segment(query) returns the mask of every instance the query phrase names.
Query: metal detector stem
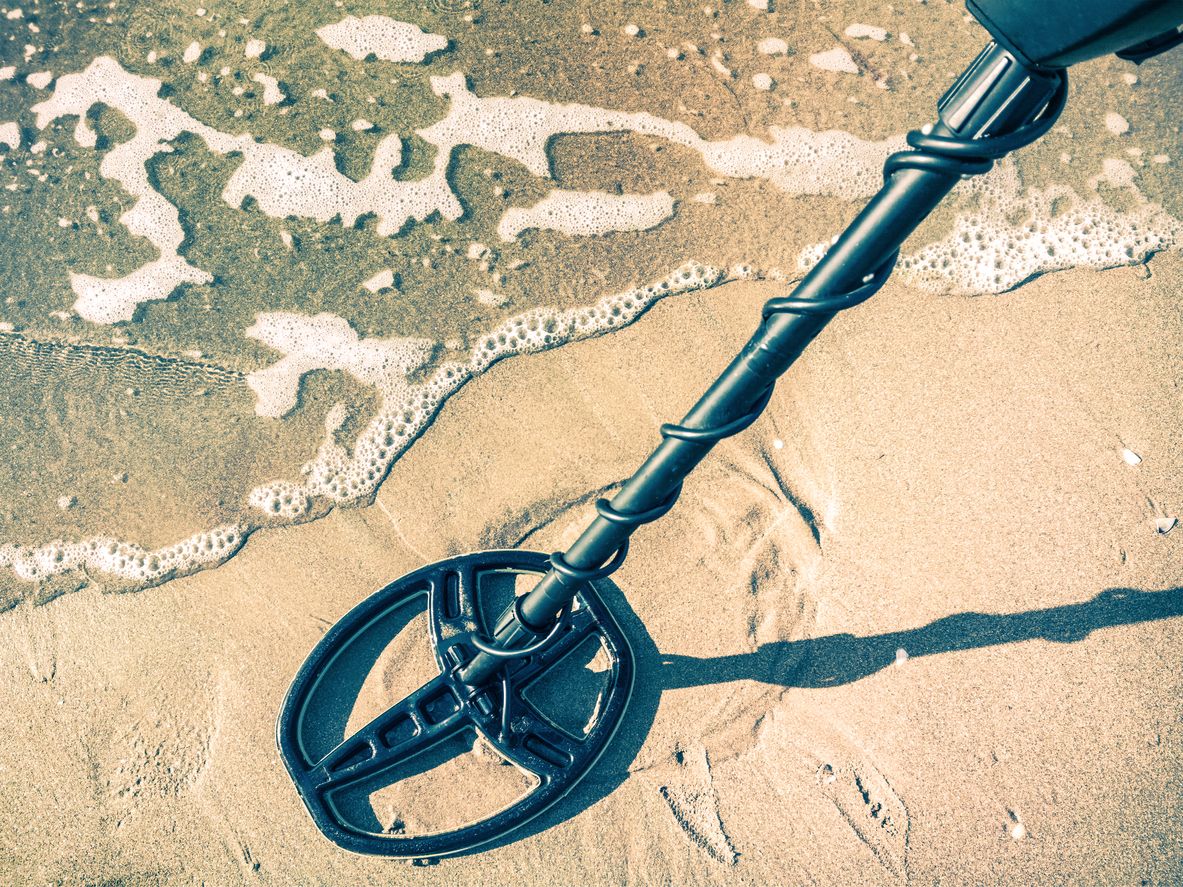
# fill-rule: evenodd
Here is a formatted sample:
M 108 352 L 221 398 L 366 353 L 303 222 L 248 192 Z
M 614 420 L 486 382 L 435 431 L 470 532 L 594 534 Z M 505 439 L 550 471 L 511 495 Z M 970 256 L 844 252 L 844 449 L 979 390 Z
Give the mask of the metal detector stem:
M 891 275 L 901 244 L 963 177 L 987 173 L 993 161 L 1040 138 L 1052 127 L 1067 102 L 1067 66 L 1117 50 L 1140 61 L 1183 40 L 1183 5 L 1175 0 L 968 0 L 969 8 L 994 38 L 939 101 L 936 125 L 907 134 L 909 148 L 886 158 L 883 186 L 791 294 L 766 301 L 759 329 L 680 423 L 661 425 L 662 442 L 611 500 L 596 500 L 596 518 L 565 553 L 488 549 L 437 561 L 394 580 L 352 608 L 321 638 L 295 675 L 277 718 L 276 737 L 280 756 L 317 828 L 340 847 L 360 853 L 421 860 L 465 853 L 517 833 L 564 797 L 595 766 L 623 722 L 638 666 L 627 636 L 607 604 L 605 579 L 624 563 L 633 531 L 667 513 L 677 501 L 685 478 L 717 442 L 752 425 L 770 402 L 776 381 L 836 314 L 871 298 Z M 436 768 L 476 742 L 533 780 L 533 789 L 496 812 L 444 831 L 409 833 L 401 819 L 381 821 L 372 792 Z M 359 664 L 372 669 L 392 634 L 404 630 L 418 608 L 426 608 L 429 645 L 437 671 L 427 682 L 353 731 L 346 719 L 349 698 L 359 692 Z M 593 642 L 599 647 L 594 713 L 565 728 L 537 704 L 532 688 Z M 526 574 L 539 581 L 491 623 L 486 618 L 489 605 Z M 467 814 L 468 791 L 461 788 L 457 812 Z
M 499 619 L 491 640 L 504 651 L 517 649 L 546 633 L 583 584 L 617 569 L 627 552 L 627 541 L 636 527 L 659 517 L 673 505 L 684 479 L 720 439 L 740 431 L 759 416 L 776 381 L 837 312 L 867 299 L 887 280 L 901 244 L 963 177 L 988 171 L 993 160 L 1044 135 L 1062 108 L 1066 93 L 1066 76 L 1062 69 L 1028 68 L 1007 50 L 991 42 L 939 102 L 939 122 L 930 131 L 911 133 L 909 143 L 915 150 L 892 155 L 885 168 L 885 184 L 800 283 L 790 298 L 770 301 L 757 332 L 678 425 L 663 426 L 663 441 L 609 502 L 598 503 L 599 515 L 565 553 L 553 555 L 547 575 Z M 479 651 L 459 675 L 469 685 L 487 684 L 505 665 L 505 657 Z

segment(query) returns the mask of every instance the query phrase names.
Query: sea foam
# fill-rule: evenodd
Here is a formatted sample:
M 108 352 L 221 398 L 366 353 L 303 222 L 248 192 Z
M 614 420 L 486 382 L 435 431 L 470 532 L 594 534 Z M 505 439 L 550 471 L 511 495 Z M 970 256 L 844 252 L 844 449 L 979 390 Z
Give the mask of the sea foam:
M 532 206 L 511 208 L 504 213 L 497 227 L 498 234 L 503 241 L 512 241 L 521 232 L 528 229 L 553 230 L 571 236 L 603 235 L 611 232 L 651 230 L 674 215 L 675 201 L 668 191 L 660 191 L 649 195 L 629 194 L 619 195 L 597 191 L 572 191 L 555 189 Z
M 934 292 L 962 295 L 1001 293 L 1043 273 L 1074 268 L 1101 269 L 1144 262 L 1152 253 L 1171 248 L 1183 240 L 1183 224 L 1158 205 L 1148 201 L 1135 185 L 1136 172 L 1126 161 L 1111 158 L 1103 161 L 1101 172 L 1087 182 L 1092 192 L 1084 196 L 1062 185 L 1025 189 L 1014 160 L 1004 159 L 989 174 L 959 183 L 957 193 L 974 207 L 957 215 L 949 234 L 901 256 L 896 272 L 904 283 Z M 1103 183 L 1131 191 L 1134 206 L 1120 211 L 1102 200 L 1096 189 Z M 828 250 L 828 242 L 805 246 L 798 258 L 798 270 L 812 268 Z
M 441 35 L 426 33 L 417 26 L 380 15 L 371 15 L 360 18 L 351 15 L 334 24 L 323 26 L 315 32 L 327 46 L 347 52 L 353 59 L 362 60 L 371 55 L 380 60 L 399 63 L 416 63 L 424 61 L 430 54 L 447 48 L 449 40 Z
M 104 56 L 95 59 L 84 71 L 59 77 L 51 98 L 32 107 L 38 128 L 43 129 L 51 122 L 66 115 L 79 118 L 74 139 L 86 148 L 95 145 L 94 132 L 84 123 L 89 108 L 101 104 L 120 110 L 137 127 L 133 138 L 114 147 L 104 156 L 100 166 L 101 176 L 118 182 L 136 201 L 119 219 L 132 234 L 146 239 L 159 250 L 159 258 L 122 278 L 103 278 L 71 272 L 70 280 L 78 299 L 73 308 L 84 320 L 106 324 L 132 320 L 137 307 L 144 302 L 166 298 L 182 283 L 209 283 L 213 276 L 189 263 L 177 252 L 185 237 L 177 208 L 152 186 L 146 164 L 156 154 L 172 150 L 168 143 L 186 131 L 199 136 L 213 152 L 225 154 L 253 143 L 249 136 L 233 137 L 206 126 L 158 95 L 162 85 L 158 79 L 128 74 L 114 59 Z
M 304 375 L 316 369 L 343 370 L 363 383 L 373 386 L 387 399 L 396 398 L 405 392 L 405 380 L 411 372 L 423 366 L 433 351 L 434 343 L 420 339 L 361 340 L 345 319 L 329 313 L 309 317 L 288 312 L 270 312 L 257 315 L 255 324 L 246 330 L 246 335 L 285 355 L 280 361 L 247 376 L 247 383 L 257 397 L 256 414 L 277 419 L 294 409 L 297 403 L 299 384 Z
M 330 145 L 309 156 L 281 146 L 257 141 L 248 133 L 233 136 L 203 124 L 160 95 L 161 81 L 128 72 L 109 56 L 96 58 L 84 71 L 60 77 L 51 98 L 33 107 L 39 129 L 64 116 L 77 116 L 75 137 L 80 145 L 92 147 L 97 143 L 84 115 L 100 103 L 118 109 L 136 128 L 135 136 L 106 153 L 99 168 L 102 175 L 120 183 L 137 201 L 120 219 L 132 234 L 144 237 L 159 250 L 160 258 L 118 279 L 72 273 L 76 313 L 89 322 L 107 324 L 131 320 L 140 304 L 169 297 L 180 285 L 210 283 L 212 275 L 188 262 L 178 251 L 185 238 L 178 210 L 153 188 L 146 167 L 155 155 L 173 150 L 170 142 L 186 131 L 200 137 L 216 154 L 238 153 L 243 159 L 223 189 L 223 201 L 236 208 L 251 196 L 264 214 L 279 218 L 294 216 L 351 225 L 364 215 L 374 215 L 379 236 L 397 235 L 409 221 L 422 221 L 437 213 L 446 220 L 459 219 L 464 210 L 447 177 L 453 152 L 462 145 L 472 146 L 516 160 L 537 177 L 551 178 L 548 145 L 561 134 L 628 132 L 659 137 L 697 152 L 710 170 L 731 178 L 765 178 L 789 194 L 826 194 L 851 199 L 872 194 L 878 185 L 878 166 L 902 140 L 865 141 L 842 131 L 813 132 L 802 127 L 769 127 L 770 142 L 745 134 L 717 141 L 704 140 L 689 125 L 641 112 L 622 112 L 578 104 L 557 104 L 526 96 L 484 98 L 472 93 L 462 72 L 430 79 L 433 92 L 451 102 L 447 116 L 417 133 L 437 149 L 433 171 L 421 180 L 400 180 L 392 177 L 403 161 L 403 140 L 392 132 L 377 144 L 368 175 L 356 181 L 339 172 Z M 605 233 L 605 202 L 591 197 L 579 204 L 567 198 L 562 215 L 568 229 Z M 636 230 L 634 214 L 616 211 L 623 230 Z
M 409 219 L 458 218 L 463 210 L 446 177 L 454 149 L 468 144 L 516 160 L 537 177 L 552 179 L 548 146 L 556 136 L 571 133 L 630 132 L 663 139 L 699 154 L 706 168 L 723 177 L 766 179 L 787 193 L 856 199 L 875 192 L 885 156 L 903 146 L 900 136 L 871 142 L 841 131 L 815 132 L 798 127 L 769 127 L 767 139 L 743 133 L 711 142 L 686 124 L 653 115 L 546 101 L 528 96 L 477 96 L 461 72 L 430 79 L 433 92 L 450 102 L 446 116 L 418 133 L 437 150 L 434 169 L 422 180 L 394 179 L 402 159 L 402 138 L 392 133 L 378 142 L 368 175 L 356 181 L 337 172 L 331 147 L 310 156 L 208 127 L 159 95 L 161 81 L 129 73 L 112 59 L 100 56 L 84 71 L 59 77 L 50 98 L 34 107 L 40 129 L 59 117 L 76 116 L 75 141 L 87 148 L 97 144 L 85 114 L 96 103 L 116 108 L 133 123 L 135 136 L 106 153 L 99 172 L 122 185 L 137 202 L 120 220 L 133 233 L 147 238 L 160 252 L 159 258 L 122 278 L 72 277 L 79 315 L 98 324 L 130 319 L 140 303 L 167 297 L 179 284 L 210 278 L 178 253 L 184 236 L 177 209 L 153 188 L 145 165 L 184 131 L 196 135 L 215 153 L 243 156 L 222 197 L 234 207 L 251 195 L 265 214 L 351 222 L 368 212 L 377 216 L 379 234 L 396 234 Z M 277 312 L 260 314 L 248 333 L 284 355 L 250 377 L 260 414 L 280 417 L 297 402 L 302 375 L 317 368 L 341 369 L 378 391 L 382 407 L 347 448 L 335 435 L 344 412 L 330 410 L 323 442 L 298 479 L 282 478 L 260 485 L 247 495 L 257 519 L 219 527 L 154 551 L 105 537 L 32 546 L 0 545 L 0 566 L 34 581 L 82 567 L 136 584 L 152 584 L 229 558 L 255 527 L 308 518 L 315 504 L 347 504 L 371 497 L 395 459 L 410 445 L 452 393 L 500 359 L 607 332 L 631 322 L 661 297 L 717 284 L 728 277 L 720 270 L 691 263 L 659 283 L 610 296 L 578 309 L 538 308 L 507 319 L 477 338 L 466 359 L 436 365 L 424 382 L 411 380 L 426 365 L 432 345 L 422 340 L 360 338 L 345 317 Z M 1038 272 L 1076 265 L 1130 264 L 1180 239 L 1179 222 L 1143 200 L 1124 213 L 1063 188 L 1023 191 L 1014 168 L 1003 163 L 998 172 L 958 189 L 979 202 L 948 236 L 904 257 L 899 271 L 906 281 L 946 292 L 990 292 L 1013 285 Z M 540 207 L 550 200 L 564 209 L 561 229 L 577 235 L 613 231 L 597 201 L 559 190 L 517 217 L 546 222 Z M 621 195 L 615 230 L 638 223 L 634 210 L 650 195 Z M 1093 184 L 1133 187 L 1132 167 L 1109 164 Z M 671 195 L 658 191 L 663 214 Z M 752 276 L 751 268 L 739 268 L 732 276 Z M 825 252 L 815 247 L 805 265 Z
M 246 498 L 259 517 L 257 521 L 221 526 L 156 550 L 102 536 L 75 542 L 57 540 L 41 545 L 0 544 L 0 568 L 9 568 L 19 579 L 38 581 L 79 569 L 112 577 L 132 586 L 147 586 L 221 563 L 234 554 L 253 530 L 268 524 L 294 522 L 308 516 L 316 499 L 331 504 L 347 504 L 371 497 L 394 461 L 430 422 L 445 400 L 472 378 L 506 357 L 546 350 L 573 341 L 600 335 L 630 323 L 662 298 L 717 285 L 726 275 L 719 269 L 690 262 L 656 283 L 605 297 L 589 305 L 569 309 L 539 308 L 510 317 L 478 337 L 466 360 L 439 364 L 425 382 L 413 383 L 400 374 L 423 356 L 423 340 L 360 340 L 345 320 L 326 314 L 308 317 L 288 313 L 262 317 L 256 324 L 259 338 L 291 350 L 271 370 L 296 356 L 294 361 L 273 376 L 283 384 L 263 385 L 264 396 L 274 395 L 279 406 L 299 381 L 299 366 L 332 361 L 376 387 L 382 397 L 382 406 L 358 436 L 351 451 L 336 441 L 334 434 L 345 413 L 332 409 L 326 420 L 326 436 L 315 457 L 302 468 L 303 480 L 278 479 L 253 489 Z M 320 341 L 327 331 L 334 341 Z
M 1121 160 L 1103 164 L 1103 172 L 1089 183 L 1094 189 L 1102 180 L 1133 190 L 1135 206 L 1122 212 L 1106 203 L 1095 193 L 1085 196 L 1061 185 L 1023 189 L 1016 166 L 1008 160 L 988 176 L 963 183 L 965 192 L 978 195 L 978 209 L 958 215 L 948 235 L 900 258 L 899 271 L 905 282 L 931 291 L 967 295 L 1004 292 L 1039 274 L 1072 268 L 1101 269 L 1144 262 L 1152 253 L 1168 249 L 1183 239 L 1183 226 L 1158 205 L 1147 202 L 1132 182 L 1133 168 Z
M 593 304 L 571 309 L 537 308 L 511 317 L 477 338 L 466 360 L 446 362 L 438 366 L 426 381 L 414 384 L 395 376 L 385 377 L 375 386 L 384 397 L 378 413 L 359 435 L 351 453 L 329 433 L 314 459 L 303 467 L 303 483 L 284 479 L 260 486 L 250 493 L 250 503 L 265 515 L 278 513 L 285 500 L 305 502 L 320 498 L 339 505 L 371 497 L 391 465 L 429 423 L 446 398 L 499 360 L 515 355 L 543 351 L 573 341 L 601 335 L 632 322 L 662 298 L 716 285 L 725 278 L 723 270 L 690 262 L 656 283 L 599 299 Z M 387 340 L 378 347 L 397 350 L 405 346 Z M 413 340 L 405 340 L 407 349 L 415 348 Z M 360 340 L 359 347 L 366 347 L 371 340 Z

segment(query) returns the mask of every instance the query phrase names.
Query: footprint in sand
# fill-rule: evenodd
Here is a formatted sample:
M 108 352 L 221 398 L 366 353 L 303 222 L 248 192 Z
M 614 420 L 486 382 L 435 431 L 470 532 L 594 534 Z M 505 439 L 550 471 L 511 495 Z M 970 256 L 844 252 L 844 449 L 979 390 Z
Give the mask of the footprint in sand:
M 675 748 L 698 740 L 729 754 L 751 742 L 756 725 L 782 694 L 800 655 L 785 645 L 789 658 L 772 662 L 781 644 L 808 637 L 816 610 L 809 589 L 822 565 L 820 534 L 809 507 L 790 487 L 798 480 L 785 477 L 756 444 L 735 443 L 701 466 L 686 488 L 687 507 L 676 508 L 659 523 L 643 528 L 626 564 L 614 578 L 668 665 L 654 678 L 679 707 L 678 724 L 658 717 L 636 769 L 655 766 Z M 562 549 L 572 543 L 594 515 L 593 500 L 616 492 L 611 486 L 571 502 L 537 502 L 525 513 L 535 528 L 524 528 L 521 514 L 509 521 L 521 534 L 498 542 L 544 550 Z M 704 620 L 701 607 L 704 596 L 717 602 L 711 617 Z M 693 724 L 693 736 L 678 725 Z
M 209 675 L 194 678 L 195 686 L 184 711 L 161 708 L 156 701 L 164 694 L 157 688 L 142 688 L 140 693 L 121 693 L 120 717 L 97 730 L 93 747 L 97 751 L 92 770 L 99 796 L 106 798 L 107 810 L 120 825 L 151 803 L 179 797 L 192 790 L 207 768 L 221 716 L 220 693 L 218 679 Z
M 128 727 L 125 744 L 113 750 L 119 759 L 110 762 L 105 782 L 109 794 L 116 799 L 133 805 L 153 797 L 176 797 L 195 782 L 207 763 L 212 730 L 210 725 L 200 718 L 175 719 L 155 711 L 148 711 Z
M 806 712 L 785 702 L 761 723 L 755 746 L 727 771 L 729 793 L 744 791 L 750 798 L 760 789 L 746 773 L 757 773 L 795 817 L 809 820 L 819 842 L 829 845 L 835 854 L 857 859 L 859 846 L 870 855 L 868 865 L 881 867 L 894 881 L 907 882 L 908 810 L 885 774 L 871 758 L 859 737 L 848 735 L 848 729 L 828 722 L 815 711 Z
M 861 842 L 867 846 L 878 862 L 894 876 L 903 879 L 906 875 L 905 864 L 907 813 L 902 802 L 880 771 L 866 761 L 836 766 L 827 762 L 819 768 L 821 788 Z
M 712 760 L 727 766 L 757 742 L 762 722 L 786 691 L 780 679 L 788 680 L 799 663 L 794 659 L 772 662 L 777 645 L 809 636 L 815 607 L 808 590 L 821 566 L 821 532 L 810 507 L 792 488 L 809 484 L 782 474 L 778 461 L 767 458 L 758 444 L 735 443 L 701 466 L 686 493 L 694 505 L 672 511 L 662 522 L 640 531 L 646 536 L 614 579 L 651 636 L 664 662 L 651 673 L 640 673 L 637 680 L 663 688 L 656 718 L 647 731 L 645 744 L 628 769 L 662 798 L 684 839 L 721 865 L 734 866 L 741 859 L 719 807 L 743 789 L 730 780 L 718 782 Z M 591 518 L 593 499 L 613 493 L 609 487 L 574 503 L 538 502 L 526 512 L 529 519 L 510 522 L 525 532 L 512 543 L 545 550 L 568 546 Z M 711 620 L 701 618 L 704 596 L 718 602 Z M 521 526 L 532 521 L 537 530 Z
M 663 780 L 659 790 L 685 837 L 715 861 L 727 865 L 734 865 L 739 856 L 724 828 L 719 812 L 719 804 L 713 781 L 709 754 L 704 746 L 697 745 L 686 751 L 677 751 L 667 766 L 655 769 L 653 775 Z
M 30 676 L 34 681 L 47 684 L 52 682 L 57 672 L 57 655 L 58 641 L 56 629 L 56 614 L 48 608 L 40 607 L 25 607 L 16 618 L 22 618 L 26 624 L 24 630 L 14 635 L 17 648 L 21 651 Z

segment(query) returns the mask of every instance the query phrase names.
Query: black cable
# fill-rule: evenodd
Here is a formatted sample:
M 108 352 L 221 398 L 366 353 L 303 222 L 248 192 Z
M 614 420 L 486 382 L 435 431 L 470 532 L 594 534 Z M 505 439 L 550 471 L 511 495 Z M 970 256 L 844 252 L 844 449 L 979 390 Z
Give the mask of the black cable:
M 1057 88 L 1045 107 L 1035 119 L 1011 133 L 998 136 L 987 135 L 972 139 L 930 134 L 917 130 L 908 133 L 907 142 L 914 150 L 896 152 L 887 158 L 884 168 L 885 183 L 896 171 L 908 169 L 932 171 L 951 176 L 965 177 L 983 174 L 991 169 L 995 160 L 1042 137 L 1054 124 L 1064 107 L 1068 94 L 1066 73 L 1060 72 Z M 764 321 L 780 314 L 831 316 L 867 301 L 885 284 L 900 254 L 896 249 L 858 286 L 846 292 L 817 298 L 780 297 L 767 301 L 761 310 Z M 713 443 L 741 432 L 755 422 L 770 401 L 774 388 L 774 382 L 759 395 L 749 410 L 737 419 L 713 427 L 694 428 L 668 423 L 660 427 L 662 437 L 692 442 Z M 596 509 L 600 516 L 631 531 L 666 514 L 676 502 L 683 487 L 680 481 L 658 506 L 641 512 L 626 512 L 616 508 L 603 498 L 596 501 Z M 551 564 L 555 571 L 577 582 L 593 581 L 604 578 L 617 570 L 628 552 L 627 538 L 606 565 L 586 570 L 571 566 L 559 551 L 551 555 Z
M 1042 137 L 1055 123 L 1065 106 L 1068 92 L 1067 72 L 1057 71 L 1057 86 L 1044 107 L 1034 119 L 1009 133 L 999 135 L 981 134 L 973 138 L 913 130 L 906 137 L 911 149 L 890 154 L 884 165 L 884 181 L 901 170 L 920 170 L 953 177 L 966 177 L 984 174 L 991 169 L 995 160 Z M 895 249 L 856 287 L 845 292 L 809 298 L 789 297 L 772 298 L 763 305 L 762 316 L 764 322 L 780 314 L 829 317 L 867 301 L 887 282 L 900 253 Z M 669 423 L 660 426 L 661 437 L 689 442 L 712 444 L 743 431 L 755 422 L 769 403 L 775 386 L 775 381 L 760 394 L 744 414 L 723 424 L 696 428 Z M 603 498 L 594 504 L 601 518 L 632 531 L 665 515 L 675 504 L 683 488 L 680 480 L 657 506 L 638 512 L 622 511 Z M 605 578 L 620 568 L 628 552 L 629 541 L 626 537 L 607 562 L 598 568 L 585 569 L 572 566 L 560 551 L 550 555 L 551 569 L 576 585 Z M 561 612 L 555 625 L 543 639 L 519 650 L 503 648 L 489 640 L 473 638 L 473 643 L 482 651 L 506 660 L 528 655 L 546 646 L 557 633 L 566 617 L 567 610 Z M 508 707 L 509 689 L 503 672 L 505 699 Z M 518 614 L 520 624 L 527 627 Z

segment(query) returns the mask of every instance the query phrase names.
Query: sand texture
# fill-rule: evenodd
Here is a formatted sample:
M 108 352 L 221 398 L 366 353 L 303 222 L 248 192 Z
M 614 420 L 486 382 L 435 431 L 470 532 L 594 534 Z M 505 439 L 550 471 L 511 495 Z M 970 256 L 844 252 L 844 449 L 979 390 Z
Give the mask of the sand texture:
M 618 744 L 534 837 L 421 870 L 339 852 L 317 835 L 279 766 L 273 743 L 273 717 L 292 672 L 329 623 L 386 580 L 427 560 L 483 546 L 552 547 L 568 539 L 590 512 L 586 490 L 611 489 L 654 438 L 658 422 L 682 408 L 741 337 L 770 285 L 740 284 L 658 307 L 647 320 L 614 336 L 498 368 L 463 392 L 392 472 L 373 507 L 259 537 L 225 567 L 137 595 L 76 594 L 5 616 L 3 654 L 10 690 L 2 727 L 4 877 L 19 881 L 359 883 L 1137 883 L 1170 884 L 1179 878 L 1180 650 L 1183 608 L 1177 534 L 1157 535 L 1148 498 L 1171 510 L 1170 485 L 1181 475 L 1177 298 L 1183 262 L 1162 258 L 1149 281 L 1126 269 L 1043 278 L 1005 299 L 944 303 L 896 286 L 825 333 L 750 434 L 719 447 L 668 519 L 639 533 L 635 553 L 618 576 L 620 614 L 638 654 L 638 691 Z M 1137 468 L 1121 461 L 1123 440 L 1144 456 Z
M 706 457 L 668 516 L 637 531 L 629 558 L 603 590 L 636 656 L 636 689 L 616 741 L 573 793 L 520 832 L 482 851 L 427 864 L 361 857 L 335 847 L 315 829 L 276 752 L 276 714 L 299 666 L 333 623 L 385 583 L 435 560 L 485 548 L 562 549 L 751 335 L 765 299 L 785 294 L 881 181 L 881 165 L 985 40 L 961 4 L 549 3 L 460 0 L 276 7 L 252 1 L 199 9 L 166 1 L 90 11 L 36 2 L 1 7 L 0 214 L 0 885 L 606 885 L 1183 884 L 1183 196 L 1176 179 L 1183 152 L 1177 118 L 1183 50 L 1138 68 L 1110 57 L 1074 70 L 1069 110 L 1044 141 L 955 192 L 905 246 L 897 273 L 873 300 L 835 319 L 779 384 L 764 417 Z M 349 799 L 391 833 L 425 833 L 510 802 L 530 781 L 463 736 L 447 768 Z M 326 750 L 433 676 L 424 618 L 410 607 L 329 725 L 308 740 Z M 578 731 L 605 684 L 604 652 L 588 644 L 530 698 Z

